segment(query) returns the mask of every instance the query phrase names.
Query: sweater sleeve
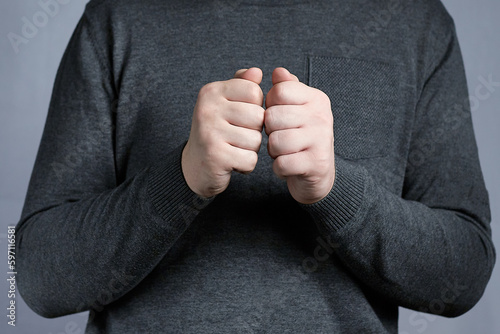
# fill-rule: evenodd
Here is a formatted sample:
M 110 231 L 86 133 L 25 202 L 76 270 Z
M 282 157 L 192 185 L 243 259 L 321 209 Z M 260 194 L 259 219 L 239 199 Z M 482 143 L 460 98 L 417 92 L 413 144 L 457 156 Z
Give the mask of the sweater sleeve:
M 407 155 L 407 166 L 402 194 L 396 194 L 387 190 L 367 169 L 352 161 L 336 157 L 336 180 L 330 193 L 321 201 L 304 207 L 311 215 L 321 231 L 336 244 L 336 254 L 358 279 L 398 305 L 420 311 L 456 317 L 472 308 L 482 295 L 491 274 L 496 259 L 491 237 L 489 204 L 478 157 L 471 119 L 467 88 L 461 55 L 455 33 L 453 28 L 443 52 L 436 61 L 422 89 L 416 110 L 410 146 Z
M 210 201 L 201 198 L 189 189 L 183 177 L 180 160 L 183 144 L 172 152 L 165 152 L 165 157 L 158 157 L 156 163 L 123 181 L 119 181 L 114 153 L 114 132 L 113 105 L 117 95 L 109 72 L 104 65 L 105 57 L 97 52 L 106 48 L 102 45 L 97 45 L 92 35 L 92 25 L 85 13 L 75 31 L 64 55 L 57 75 L 46 123 L 31 179 L 21 219 L 17 226 L 18 280 L 19 289 L 26 303 L 37 313 L 46 317 L 53 317 L 101 307 L 114 301 L 128 292 L 150 273 L 199 213 Z

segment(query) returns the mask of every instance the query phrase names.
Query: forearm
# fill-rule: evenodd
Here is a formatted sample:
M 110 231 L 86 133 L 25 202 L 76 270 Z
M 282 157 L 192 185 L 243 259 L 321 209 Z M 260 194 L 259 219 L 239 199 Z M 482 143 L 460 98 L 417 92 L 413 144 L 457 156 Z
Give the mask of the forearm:
M 331 193 L 320 202 L 305 207 L 311 214 L 322 231 L 336 243 L 336 254 L 359 279 L 372 288 L 402 306 L 428 312 L 437 312 L 443 315 L 455 316 L 463 313 L 472 307 L 481 296 L 492 271 L 495 258 L 494 251 L 488 230 L 483 227 L 488 223 L 477 218 L 487 216 L 488 206 L 479 207 L 477 217 L 473 216 L 456 208 L 438 207 L 430 207 L 422 203 L 406 200 L 390 192 L 375 182 L 365 169 L 359 166 L 337 159 L 337 179 Z M 430 304 L 437 299 L 446 309 L 429 309 Z M 449 287 L 461 287 L 453 289 Z
M 119 298 L 130 290 L 149 274 L 191 223 L 201 209 L 209 203 L 191 192 L 185 183 L 179 165 L 180 151 L 155 166 L 142 171 L 116 188 L 83 198 L 73 198 L 34 212 L 29 212 L 29 202 L 18 227 L 18 285 L 28 305 L 43 316 L 52 317 L 85 310 L 103 303 L 109 303 Z M 122 285 L 111 294 L 109 300 L 98 300 L 101 292 L 109 290 L 109 285 L 117 279 L 117 275 L 121 275 Z

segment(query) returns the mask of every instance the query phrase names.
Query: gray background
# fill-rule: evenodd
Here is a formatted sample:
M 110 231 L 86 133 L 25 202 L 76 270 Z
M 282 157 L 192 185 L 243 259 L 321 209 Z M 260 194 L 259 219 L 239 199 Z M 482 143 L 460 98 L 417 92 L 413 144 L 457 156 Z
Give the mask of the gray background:
M 57 13 L 47 19 L 26 43 L 19 46 L 19 52 L 15 52 L 7 37 L 10 32 L 20 35 L 24 17 L 32 21 L 33 15 L 42 10 L 37 0 L 12 1 L 2 0 L 0 7 L 0 264 L 0 333 L 13 333 L 74 334 L 85 332 L 86 313 L 52 319 L 44 319 L 30 310 L 18 295 L 16 299 L 17 309 L 16 328 L 7 325 L 6 308 L 8 303 L 6 275 L 7 226 L 15 224 L 19 218 L 32 168 L 43 129 L 56 71 L 66 45 L 87 1 L 83 0 L 61 0 Z M 481 84 L 480 79 L 492 75 L 494 82 L 500 82 L 500 67 L 497 60 L 500 54 L 500 0 L 442 0 L 455 20 L 466 67 L 470 96 L 476 96 L 476 88 Z M 402 309 L 400 315 L 400 329 L 402 334 L 430 333 L 500 333 L 500 265 L 497 266 L 484 296 L 475 308 L 462 317 L 451 319 L 422 314 Z M 482 99 L 473 114 L 473 118 L 482 166 L 492 205 L 494 243 L 500 248 L 500 168 L 500 115 L 496 107 L 500 104 L 500 87 L 496 87 L 488 98 Z

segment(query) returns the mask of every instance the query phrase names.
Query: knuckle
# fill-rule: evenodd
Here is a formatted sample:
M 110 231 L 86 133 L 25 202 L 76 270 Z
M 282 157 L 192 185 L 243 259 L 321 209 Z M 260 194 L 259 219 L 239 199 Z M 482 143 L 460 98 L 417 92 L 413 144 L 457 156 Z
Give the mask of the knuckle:
M 281 87 L 279 83 L 278 83 L 271 88 L 266 97 L 266 105 L 269 107 L 279 105 L 281 102 L 281 97 L 280 99 L 281 93 L 280 94 Z
M 259 85 L 255 84 L 250 85 L 248 92 L 249 95 L 251 100 L 257 104 L 259 104 L 262 102 L 263 98 L 263 93 Z
M 219 83 L 217 82 L 212 82 L 207 84 L 206 84 L 200 89 L 199 93 L 199 97 L 202 98 L 207 97 L 205 96 L 210 96 L 217 93 L 219 90 Z
M 258 154 L 255 152 L 249 152 L 249 159 L 248 157 L 249 164 L 252 170 L 254 169 L 257 163 L 258 159 Z
M 248 138 L 249 144 L 251 148 L 255 151 L 258 151 L 260 148 L 262 140 L 262 135 L 260 132 L 256 131 L 252 131 Z
M 280 83 L 279 83 L 274 86 L 275 90 L 274 93 L 276 100 L 277 100 L 279 104 L 281 100 L 282 101 L 286 93 L 286 89 L 285 84 L 284 82 Z
M 195 121 L 202 125 L 206 124 L 206 120 L 209 118 L 212 113 L 209 106 L 205 104 L 198 104 L 196 108 L 196 110 L 193 117 Z
M 262 132 L 263 130 L 267 132 L 268 131 L 264 128 L 265 126 L 265 119 L 264 114 L 263 112 L 259 112 L 255 119 L 252 121 L 255 122 L 255 127 L 258 132 Z
M 317 103 L 324 107 L 331 106 L 331 101 L 329 97 L 326 93 L 319 89 L 311 87 L 313 94 L 314 98 L 314 101 L 317 101 Z
M 320 95 L 318 99 L 318 100 L 321 106 L 321 110 L 324 110 L 323 116 L 328 123 L 333 125 L 333 114 L 331 110 L 331 102 L 329 97 L 324 92 L 320 91 Z
M 330 170 L 331 166 L 330 160 L 330 153 L 329 149 L 325 146 L 325 147 L 320 150 L 319 150 L 313 154 L 314 160 L 314 169 L 317 173 L 321 174 L 325 174 L 326 173 Z
M 284 175 L 285 167 L 285 159 L 282 157 L 277 157 L 273 163 L 273 168 L 274 172 L 280 176 Z
M 279 132 L 273 132 L 269 134 L 268 138 L 268 142 L 270 149 L 274 151 L 274 149 L 278 146 L 279 142 Z
M 327 94 L 320 90 L 318 90 L 320 97 L 319 97 L 322 102 L 323 103 L 327 105 L 331 105 L 331 103 L 330 99 Z
M 333 114 L 330 107 L 328 106 L 320 106 L 316 113 L 315 114 L 315 118 L 317 122 L 317 123 L 322 129 L 329 130 L 333 130 Z
M 260 146 L 260 145 L 262 141 L 262 133 L 259 131 L 253 131 L 253 134 L 254 138 L 253 137 L 254 142 Z
M 247 173 L 251 173 L 255 168 L 257 164 L 258 158 L 258 154 L 255 152 L 251 151 L 247 151 L 247 152 L 244 157 L 245 161 L 242 164 L 242 172 Z
M 265 120 L 265 109 L 261 107 L 261 109 L 260 107 L 256 113 L 256 120 L 258 124 L 263 125 Z
M 213 82 L 205 85 L 200 90 L 198 94 L 198 98 L 195 106 L 195 110 L 194 117 L 196 121 L 204 121 L 204 122 L 208 119 L 213 118 L 214 113 L 217 109 L 214 104 L 214 100 L 218 95 L 220 91 L 219 87 L 217 82 Z
M 265 124 L 269 131 L 272 131 L 274 127 L 276 121 L 275 108 L 273 107 L 271 107 L 267 109 L 266 108 L 264 120 Z

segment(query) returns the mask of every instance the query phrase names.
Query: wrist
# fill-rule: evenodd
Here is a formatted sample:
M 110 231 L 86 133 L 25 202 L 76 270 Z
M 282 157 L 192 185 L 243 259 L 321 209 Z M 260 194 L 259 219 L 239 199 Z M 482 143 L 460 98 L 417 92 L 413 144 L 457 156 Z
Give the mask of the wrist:
M 189 139 L 182 152 L 181 157 L 181 169 L 185 180 L 187 184 L 191 191 L 202 197 L 206 197 L 195 187 L 196 183 L 194 180 L 194 176 L 192 168 L 193 163 L 192 165 L 190 158 L 191 157 L 190 150 L 190 144 Z

